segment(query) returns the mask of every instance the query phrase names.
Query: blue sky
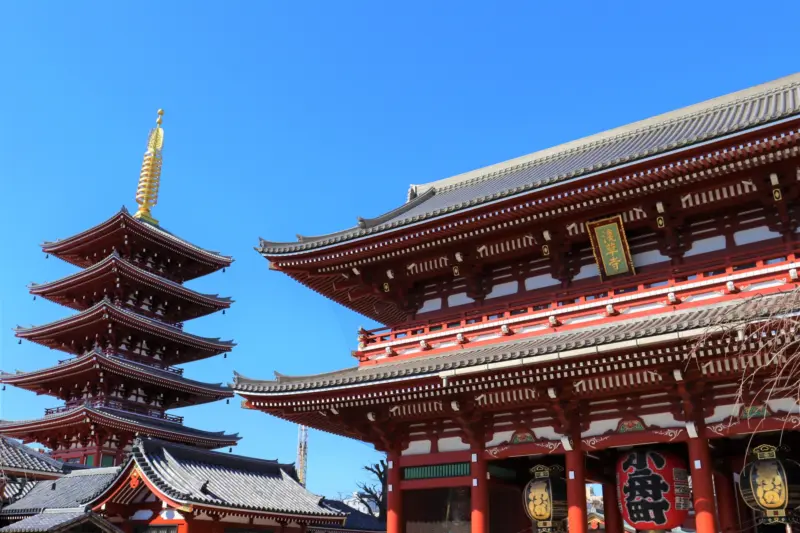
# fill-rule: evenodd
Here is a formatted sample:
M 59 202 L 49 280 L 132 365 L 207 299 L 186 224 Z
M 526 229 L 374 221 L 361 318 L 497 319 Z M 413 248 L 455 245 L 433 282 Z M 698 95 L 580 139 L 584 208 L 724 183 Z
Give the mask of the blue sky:
M 27 294 L 26 284 L 54 280 L 74 270 L 57 259 L 46 260 L 37 245 L 90 227 L 132 203 L 146 138 L 158 108 L 164 108 L 165 145 L 161 197 L 154 213 L 165 228 L 203 246 L 236 256 L 233 268 L 190 283 L 197 290 L 232 296 L 237 302 L 228 314 L 198 319 L 186 327 L 196 333 L 235 339 L 239 344 L 231 356 L 188 365 L 187 376 L 208 381 L 229 381 L 234 369 L 253 377 L 328 371 L 351 365 L 357 327 L 371 323 L 276 273 L 253 250 L 259 236 L 279 240 L 334 231 L 403 203 L 407 187 L 477 168 L 799 71 L 795 29 L 800 7 L 796 2 L 772 2 L 768 11 L 743 2 L 367 2 L 293 2 L 6 2 L 0 9 L 0 190 L 4 212 L 0 226 L 0 369 L 35 370 L 65 356 L 26 342 L 18 346 L 11 329 L 16 325 L 39 324 L 65 316 L 68 310 Z M 238 431 L 244 436 L 237 453 L 294 461 L 297 428 L 258 412 L 241 410 L 238 401 L 178 410 L 188 423 L 209 430 Z M 379 458 L 368 446 L 314 431 L 310 433 L 309 488 L 330 496 L 353 491 L 363 463 Z M 53 399 L 10 388 L 0 394 L 0 419 L 38 418 Z

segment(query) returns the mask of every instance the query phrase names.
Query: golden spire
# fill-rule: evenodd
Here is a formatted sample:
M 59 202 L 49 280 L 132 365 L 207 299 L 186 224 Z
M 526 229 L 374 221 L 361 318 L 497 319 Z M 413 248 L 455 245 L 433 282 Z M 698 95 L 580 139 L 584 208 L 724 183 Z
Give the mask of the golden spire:
M 136 202 L 140 205 L 134 216 L 135 217 L 157 225 L 158 221 L 151 216 L 151 208 L 157 204 L 162 164 L 162 151 L 164 136 L 164 132 L 161 126 L 162 122 L 163 110 L 159 109 L 155 127 L 150 132 L 141 170 L 136 196 Z

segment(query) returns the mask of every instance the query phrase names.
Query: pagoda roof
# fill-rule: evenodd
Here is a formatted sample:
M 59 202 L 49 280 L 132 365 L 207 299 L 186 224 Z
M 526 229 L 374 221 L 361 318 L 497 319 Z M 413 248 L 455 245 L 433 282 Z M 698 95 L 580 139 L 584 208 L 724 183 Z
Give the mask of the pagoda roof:
M 0 510 L 0 517 L 32 515 L 40 513 L 46 510 L 63 510 L 84 511 L 87 504 L 109 485 L 115 479 L 120 467 L 107 467 L 105 468 L 89 468 L 74 471 L 56 480 L 43 480 L 38 482 L 28 494 Z
M 79 357 L 67 360 L 55 366 L 28 372 L 5 373 L 0 371 L 0 382 L 43 393 L 48 389 L 44 384 L 87 371 L 99 372 L 103 371 L 125 376 L 130 376 L 142 382 L 205 397 L 207 402 L 234 396 L 232 390 L 220 383 L 212 384 L 188 379 L 175 372 L 105 354 L 98 350 L 94 350 Z
M 298 242 L 273 242 L 261 239 L 257 250 L 266 257 L 300 255 L 325 248 L 333 248 L 349 241 L 364 239 L 434 219 L 471 210 L 489 203 L 547 188 L 563 182 L 573 181 L 660 155 L 684 150 L 689 147 L 774 123 L 800 114 L 800 74 L 795 74 L 677 110 L 463 174 L 420 185 L 412 185 L 406 203 L 373 219 L 359 219 L 356 226 L 341 231 L 314 237 L 298 236 Z
M 212 432 L 191 428 L 175 422 L 103 406 L 82 405 L 37 419 L 18 421 L 0 421 L 0 432 L 8 434 L 21 436 L 40 431 L 57 430 L 62 431 L 66 427 L 94 423 L 102 427 L 110 427 L 140 434 L 179 441 L 212 449 L 235 445 L 240 438 L 237 434 L 227 434 L 223 432 Z
M 0 435 L 0 471 L 7 473 L 24 474 L 37 474 L 49 477 L 58 477 L 69 471 L 65 464 L 42 453 L 38 452 L 14 439 Z
M 55 281 L 41 284 L 30 284 L 30 294 L 38 295 L 77 310 L 85 309 L 87 307 L 62 296 L 64 292 L 73 291 L 105 274 L 124 275 L 144 285 L 159 289 L 185 301 L 206 308 L 203 314 L 207 314 L 230 306 L 233 300 L 219 295 L 201 294 L 175 282 L 157 275 L 141 268 L 120 257 L 116 250 L 107 257 L 101 261 L 87 268 Z
M 329 522 L 344 522 L 345 515 L 324 505 L 322 497 L 312 494 L 298 482 L 294 465 L 282 464 L 277 461 L 258 459 L 209 451 L 154 439 L 138 439 L 133 446 L 129 461 L 113 484 L 95 498 L 93 505 L 96 509 L 119 494 L 118 489 L 126 484 L 129 475 L 136 469 L 144 476 L 147 486 L 157 497 L 171 505 L 190 506 L 196 511 L 204 508 L 216 511 L 235 511 Z
M 122 533 L 122 531 L 110 522 L 95 513 L 78 510 L 46 510 L 41 513 L 31 516 L 0 529 L 0 533 L 58 533 L 78 530 L 82 531 L 86 525 L 93 525 L 103 533 Z
M 90 308 L 71 316 L 42 325 L 24 328 L 18 326 L 15 330 L 17 337 L 27 339 L 57 349 L 61 349 L 61 339 L 69 336 L 72 331 L 111 319 L 137 330 L 164 339 L 168 339 L 195 350 L 195 357 L 181 357 L 170 359 L 186 362 L 229 351 L 235 346 L 235 342 L 193 335 L 176 327 L 127 310 L 105 299 Z M 207 352 L 208 356 L 201 353 Z
M 102 223 L 70 237 L 53 242 L 46 242 L 42 244 L 43 251 L 52 254 L 80 267 L 89 267 L 94 260 L 86 260 L 79 250 L 88 243 L 98 241 L 123 228 L 196 262 L 206 266 L 202 273 L 197 273 L 195 277 L 229 266 L 233 261 L 232 257 L 204 249 L 176 236 L 163 228 L 141 219 L 133 217 L 123 205 L 120 211 Z
M 235 373 L 233 389 L 244 397 L 290 395 L 365 386 L 438 376 L 443 373 L 471 373 L 582 356 L 587 357 L 610 350 L 617 344 L 621 349 L 633 346 L 652 346 L 656 341 L 660 343 L 674 342 L 707 333 L 713 327 L 724 327 L 743 320 L 757 320 L 761 317 L 767 317 L 777 309 L 785 313 L 787 306 L 797 306 L 797 296 L 792 290 L 772 296 L 738 298 L 721 303 L 637 318 L 619 320 L 607 325 L 588 326 L 555 333 L 534 335 L 509 342 L 491 342 L 470 348 L 459 347 L 437 355 L 421 355 L 395 361 L 391 360 L 322 374 L 299 376 L 286 376 L 276 373 L 275 380 L 256 380 Z

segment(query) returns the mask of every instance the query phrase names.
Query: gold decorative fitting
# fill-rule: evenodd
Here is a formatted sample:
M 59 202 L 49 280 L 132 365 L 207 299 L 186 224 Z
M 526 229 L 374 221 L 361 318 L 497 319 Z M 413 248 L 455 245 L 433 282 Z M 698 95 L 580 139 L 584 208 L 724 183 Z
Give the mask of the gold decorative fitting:
M 147 147 L 143 160 L 136 196 L 136 201 L 139 207 L 134 217 L 157 225 L 158 221 L 151 216 L 151 208 L 157 204 L 162 165 L 162 152 L 164 136 L 164 132 L 161 127 L 164 111 L 159 108 L 155 127 L 151 130 L 148 138 Z

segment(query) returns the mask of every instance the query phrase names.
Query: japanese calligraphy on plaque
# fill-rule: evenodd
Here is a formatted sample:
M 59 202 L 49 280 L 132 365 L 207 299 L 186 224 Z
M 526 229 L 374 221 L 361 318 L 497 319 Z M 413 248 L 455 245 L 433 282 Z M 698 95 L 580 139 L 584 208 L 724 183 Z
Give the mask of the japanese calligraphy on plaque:
M 609 218 L 593 221 L 586 224 L 594 256 L 603 280 L 622 275 L 630 275 L 635 273 L 633 264 L 624 229 L 622 217 L 619 215 Z
M 690 494 L 688 482 L 688 472 L 682 460 L 670 453 L 643 449 L 635 449 L 624 453 L 620 456 L 617 467 L 617 483 L 620 505 L 624 519 L 637 530 L 668 530 L 680 526 L 688 515 Z

